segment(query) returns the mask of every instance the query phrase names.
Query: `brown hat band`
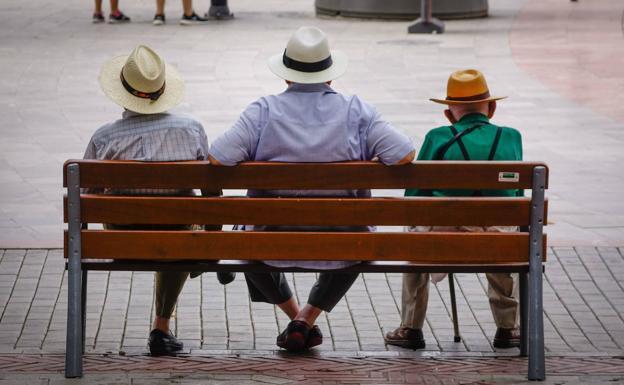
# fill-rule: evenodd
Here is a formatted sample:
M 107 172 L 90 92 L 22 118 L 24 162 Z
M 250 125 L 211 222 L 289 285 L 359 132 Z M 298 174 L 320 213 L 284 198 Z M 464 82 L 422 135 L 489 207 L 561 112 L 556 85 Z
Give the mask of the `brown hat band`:
M 489 91 L 484 92 L 484 93 L 476 95 L 465 97 L 453 97 L 447 96 L 446 100 L 453 101 L 476 101 L 486 99 L 490 97 L 491 96 Z
M 145 99 L 149 99 L 152 101 L 157 101 L 164 92 L 166 84 L 164 82 L 162 87 L 158 90 L 154 92 L 148 93 L 137 90 L 132 87 L 126 80 L 123 74 L 123 69 L 120 74 L 120 79 L 123 86 L 126 90 L 128 92 L 134 96 Z

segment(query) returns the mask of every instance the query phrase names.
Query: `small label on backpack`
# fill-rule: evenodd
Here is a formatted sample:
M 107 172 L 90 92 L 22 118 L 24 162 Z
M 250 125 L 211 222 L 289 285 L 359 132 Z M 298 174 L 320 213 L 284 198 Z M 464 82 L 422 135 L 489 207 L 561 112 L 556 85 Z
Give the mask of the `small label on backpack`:
M 499 174 L 498 181 L 501 182 L 519 182 L 519 173 L 515 172 L 500 172 Z

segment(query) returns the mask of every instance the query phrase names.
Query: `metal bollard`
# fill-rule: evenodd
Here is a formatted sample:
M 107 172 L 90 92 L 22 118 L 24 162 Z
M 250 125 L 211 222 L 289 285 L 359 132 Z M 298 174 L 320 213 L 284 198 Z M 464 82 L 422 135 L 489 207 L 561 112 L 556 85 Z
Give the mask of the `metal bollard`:
M 234 14 L 230 10 L 227 3 L 227 0 L 211 0 L 211 5 L 208 11 L 205 16 L 209 18 L 220 20 L 228 20 L 233 18 Z
M 436 18 L 432 17 L 432 0 L 421 0 L 421 8 L 420 17 L 416 21 L 416 22 L 408 27 L 408 33 L 444 33 L 445 26 L 443 22 Z

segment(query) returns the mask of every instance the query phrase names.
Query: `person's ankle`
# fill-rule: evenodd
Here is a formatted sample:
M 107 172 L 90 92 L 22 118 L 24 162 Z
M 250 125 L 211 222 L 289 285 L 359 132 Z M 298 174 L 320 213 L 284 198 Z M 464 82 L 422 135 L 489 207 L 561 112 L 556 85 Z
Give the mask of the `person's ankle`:
M 121 15 L 121 11 L 120 13 L 119 9 L 115 10 L 117 11 L 111 11 L 111 15 L 117 17 Z
M 156 316 L 153 323 L 153 329 L 157 329 L 165 333 L 168 333 L 170 329 L 169 327 L 169 323 L 170 319 L 158 316 Z
M 307 319 L 304 317 L 298 316 L 293 319 L 293 321 L 297 321 L 304 322 L 311 328 L 314 326 L 314 322 L 313 321 L 311 322 Z

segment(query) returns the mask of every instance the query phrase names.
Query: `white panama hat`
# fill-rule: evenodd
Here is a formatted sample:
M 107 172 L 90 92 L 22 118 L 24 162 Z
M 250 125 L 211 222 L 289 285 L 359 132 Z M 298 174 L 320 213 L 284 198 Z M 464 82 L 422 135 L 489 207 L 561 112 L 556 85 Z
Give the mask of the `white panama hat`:
M 290 39 L 284 52 L 271 57 L 268 62 L 268 66 L 273 73 L 282 79 L 303 84 L 323 83 L 338 78 L 345 73 L 348 61 L 346 54 L 337 50 L 330 50 L 328 40 L 324 32 L 317 28 L 304 26 L 299 28 Z
M 152 114 L 164 112 L 180 103 L 184 93 L 184 84 L 178 71 L 172 66 L 166 64 L 155 51 L 145 45 L 138 45 L 129 56 L 124 55 L 113 58 L 103 65 L 99 78 L 101 89 L 115 103 L 131 111 L 143 114 Z

